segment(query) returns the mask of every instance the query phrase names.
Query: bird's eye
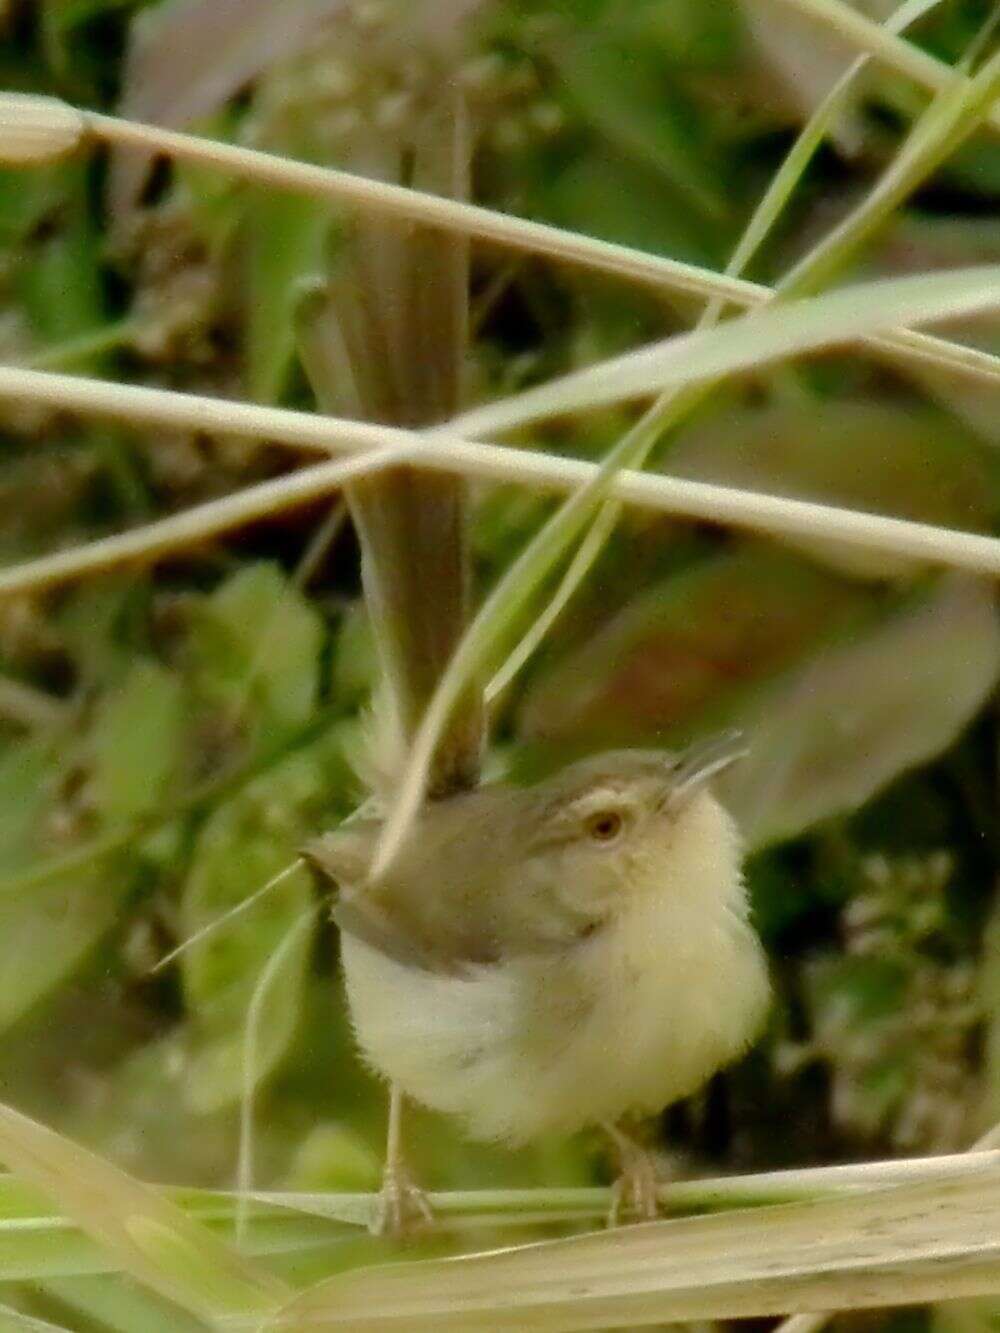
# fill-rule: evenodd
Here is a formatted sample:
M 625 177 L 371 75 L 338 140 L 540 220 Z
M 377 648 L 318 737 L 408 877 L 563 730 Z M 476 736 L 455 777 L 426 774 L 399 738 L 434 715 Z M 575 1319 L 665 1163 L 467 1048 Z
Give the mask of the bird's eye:
M 612 843 L 619 837 L 624 825 L 623 816 L 616 810 L 605 810 L 593 814 L 586 820 L 586 830 L 588 835 L 593 841 L 604 844 Z

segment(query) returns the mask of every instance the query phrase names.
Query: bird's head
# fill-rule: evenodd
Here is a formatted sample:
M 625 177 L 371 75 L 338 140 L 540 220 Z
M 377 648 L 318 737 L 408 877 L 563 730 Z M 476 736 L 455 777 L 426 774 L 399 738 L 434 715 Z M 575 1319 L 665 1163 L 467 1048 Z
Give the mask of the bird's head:
M 637 749 L 609 751 L 570 765 L 533 788 L 524 846 L 537 871 L 562 884 L 575 899 L 597 902 L 611 893 L 672 892 L 725 895 L 740 887 L 740 848 L 733 821 L 709 790 L 712 778 L 745 754 L 737 735 L 728 733 L 678 753 Z

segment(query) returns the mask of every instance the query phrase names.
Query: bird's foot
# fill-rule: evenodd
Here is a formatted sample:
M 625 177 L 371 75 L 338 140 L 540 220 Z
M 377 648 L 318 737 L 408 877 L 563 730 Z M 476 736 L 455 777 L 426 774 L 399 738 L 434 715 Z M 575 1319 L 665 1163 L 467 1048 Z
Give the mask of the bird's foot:
M 658 1180 L 654 1161 L 648 1153 L 643 1153 L 624 1168 L 614 1183 L 608 1218 L 609 1228 L 635 1221 L 653 1221 L 659 1216 L 658 1195 Z
M 372 1234 L 402 1241 L 433 1221 L 433 1214 L 427 1195 L 418 1187 L 403 1162 L 396 1161 L 387 1163 L 384 1171 L 382 1185 L 371 1226 Z
M 616 1127 L 605 1126 L 613 1142 L 619 1163 L 619 1173 L 612 1187 L 611 1200 L 608 1216 L 608 1227 L 614 1227 L 636 1221 L 642 1222 L 656 1220 L 659 1215 L 658 1189 L 661 1182 L 654 1155 Z

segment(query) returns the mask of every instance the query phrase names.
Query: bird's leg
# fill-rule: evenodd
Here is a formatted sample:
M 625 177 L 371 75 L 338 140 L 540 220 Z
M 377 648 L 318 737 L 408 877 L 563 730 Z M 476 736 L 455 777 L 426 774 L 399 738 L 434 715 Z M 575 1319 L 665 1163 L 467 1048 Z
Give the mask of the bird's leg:
M 387 1144 L 381 1191 L 371 1229 L 375 1234 L 400 1239 L 411 1233 L 415 1227 L 434 1220 L 428 1199 L 413 1180 L 406 1165 L 402 1148 L 402 1118 L 403 1094 L 396 1083 L 390 1085 Z
M 650 1221 L 658 1218 L 658 1180 L 655 1159 L 651 1153 L 612 1122 L 602 1122 L 602 1128 L 611 1140 L 618 1163 L 619 1173 L 612 1188 L 612 1196 L 607 1225 L 613 1227 L 629 1221 Z

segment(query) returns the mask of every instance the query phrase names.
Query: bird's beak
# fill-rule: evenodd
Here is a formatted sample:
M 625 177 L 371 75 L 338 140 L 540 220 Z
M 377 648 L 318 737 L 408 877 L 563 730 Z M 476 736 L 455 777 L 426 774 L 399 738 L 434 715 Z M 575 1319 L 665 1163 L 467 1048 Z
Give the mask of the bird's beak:
M 716 775 L 747 755 L 748 749 L 741 732 L 730 730 L 695 743 L 682 753 L 672 772 L 673 781 L 668 802 L 670 808 L 674 810 L 684 805 Z

